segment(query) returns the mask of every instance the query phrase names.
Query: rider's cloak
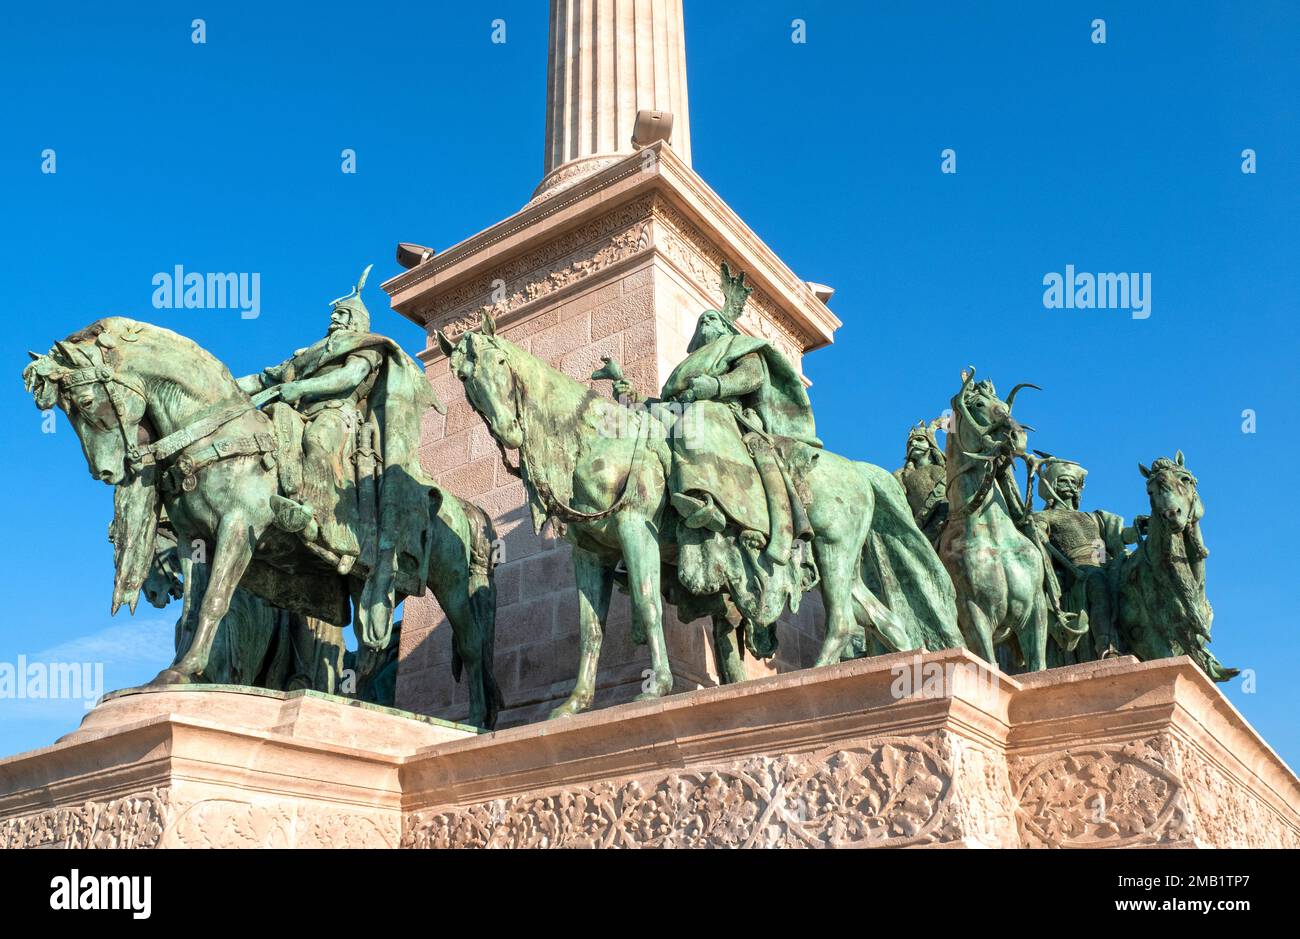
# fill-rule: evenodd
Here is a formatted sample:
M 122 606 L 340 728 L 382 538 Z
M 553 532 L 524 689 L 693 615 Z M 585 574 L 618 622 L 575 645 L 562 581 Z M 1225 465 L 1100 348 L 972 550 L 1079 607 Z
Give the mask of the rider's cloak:
M 424 594 L 428 575 L 428 541 L 426 535 L 431 516 L 430 491 L 437 487 L 421 470 L 418 453 L 423 415 L 430 407 L 444 414 L 445 409 L 432 390 L 423 370 L 396 342 L 379 334 L 340 329 L 293 356 L 285 365 L 292 366 L 291 375 L 300 380 L 311 376 L 327 365 L 366 351 L 378 353 L 382 360 L 366 402 L 365 418 L 373 418 L 380 430 L 379 451 L 382 462 L 376 517 L 379 539 L 379 563 L 367 582 L 358 612 L 364 640 L 381 646 L 387 641 L 391 622 L 368 622 L 366 615 L 384 595 L 395 593 L 396 599 Z M 385 563 L 385 556 L 395 563 Z
M 688 390 L 695 378 L 703 376 L 722 378 L 745 356 L 757 353 L 764 364 L 768 378 L 761 389 L 744 397 L 741 403 L 758 414 L 768 434 L 788 437 L 816 446 L 822 445 L 816 435 L 811 405 L 801 378 L 787 359 L 767 341 L 760 338 L 737 334 L 722 336 L 696 348 L 671 374 L 662 391 L 663 400 L 672 400 Z

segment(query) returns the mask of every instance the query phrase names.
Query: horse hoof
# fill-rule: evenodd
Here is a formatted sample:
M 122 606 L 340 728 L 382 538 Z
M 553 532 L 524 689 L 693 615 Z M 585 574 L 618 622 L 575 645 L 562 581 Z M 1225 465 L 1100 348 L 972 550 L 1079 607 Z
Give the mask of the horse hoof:
M 551 711 L 548 719 L 553 720 L 570 718 L 587 709 L 590 706 L 581 702 L 576 702 L 571 699 Z
M 163 687 L 187 684 L 194 682 L 192 677 L 174 668 L 167 668 L 162 671 L 149 683 L 149 687 Z
M 641 702 L 658 700 L 671 692 L 671 684 L 666 687 L 657 684 L 655 687 L 636 696 L 633 700 L 635 702 Z

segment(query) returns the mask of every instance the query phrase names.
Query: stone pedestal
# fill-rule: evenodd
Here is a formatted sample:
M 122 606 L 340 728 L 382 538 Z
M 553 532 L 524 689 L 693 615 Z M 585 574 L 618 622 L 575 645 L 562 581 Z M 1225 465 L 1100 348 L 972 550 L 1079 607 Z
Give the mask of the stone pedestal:
M 507 704 L 502 727 L 539 719 L 571 690 L 577 663 L 577 601 L 567 547 L 533 532 L 521 482 L 507 472 L 486 427 L 471 407 L 432 334 L 439 328 L 455 339 L 491 310 L 501 335 L 583 383 L 607 356 L 617 359 L 642 393 L 654 395 L 682 357 L 701 311 L 722 306 L 719 272 L 723 260 L 746 272 L 755 289 L 740 325 L 748 332 L 768 339 L 799 367 L 805 352 L 829 344 L 839 323 L 811 286 L 795 276 L 669 146 L 660 143 L 563 188 L 500 223 L 383 284 L 395 309 L 425 328 L 430 337 L 422 356 L 435 391 L 449 409 L 445 417 L 429 412 L 420 453 L 425 470 L 442 486 L 487 508 L 503 538 L 504 562 L 498 569 L 497 673 Z M 445 717 L 464 717 L 466 700 L 449 675 L 451 643 L 447 622 L 431 598 L 406 601 L 397 694 L 399 707 Z M 649 655 L 628 640 L 628 599 L 617 594 L 602 659 L 597 706 L 629 700 L 639 692 Z M 717 684 L 705 622 L 684 626 L 668 615 L 665 630 L 679 691 Z M 810 664 L 820 641 L 816 597 L 782 633 L 783 650 L 775 663 L 750 663 L 754 676 Z
M 400 758 L 418 747 L 475 736 L 477 730 L 314 692 L 287 693 L 226 686 L 186 686 L 166 691 L 142 689 L 113 693 L 87 715 L 80 728 L 50 747 L 0 760 L 0 847 L 397 847 L 401 828 Z
M 93 712 L 80 730 L 49 748 L 0 760 L 0 843 L 7 846 L 150 847 L 158 846 L 651 847 L 1300 847 L 1300 781 L 1205 676 L 1186 657 L 1143 664 L 1126 658 L 1011 679 L 959 649 L 920 656 L 904 653 L 605 709 L 581 717 L 486 734 L 316 695 L 251 694 L 221 689 L 118 695 Z

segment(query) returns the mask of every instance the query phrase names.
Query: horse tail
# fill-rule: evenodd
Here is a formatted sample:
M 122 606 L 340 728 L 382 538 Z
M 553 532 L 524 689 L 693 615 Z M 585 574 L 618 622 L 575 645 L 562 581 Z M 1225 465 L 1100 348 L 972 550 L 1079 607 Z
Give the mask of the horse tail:
M 469 604 L 475 624 L 476 636 L 480 644 L 484 698 L 487 703 L 486 728 L 494 729 L 499 712 L 504 706 L 503 696 L 495 678 L 494 666 L 497 589 L 495 578 L 497 534 L 491 520 L 482 509 L 471 503 L 464 503 L 471 530 L 469 565 Z M 460 670 L 463 666 L 458 655 L 453 654 L 453 672 L 458 682 Z
M 915 523 L 903 489 L 891 474 L 872 464 L 860 463 L 874 497 L 874 506 L 869 533 L 863 551 L 862 575 L 865 586 L 885 604 L 929 651 L 966 647 L 957 624 L 955 589 L 934 548 Z

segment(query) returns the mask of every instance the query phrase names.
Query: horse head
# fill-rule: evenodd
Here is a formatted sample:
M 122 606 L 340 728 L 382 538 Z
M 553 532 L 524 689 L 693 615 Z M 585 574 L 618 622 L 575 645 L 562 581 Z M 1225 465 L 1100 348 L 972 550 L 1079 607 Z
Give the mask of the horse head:
M 23 373 L 25 387 L 33 395 L 38 409 L 47 410 L 57 406 L 64 412 L 80 440 L 91 476 L 110 485 L 117 485 L 126 477 L 130 460 L 140 442 L 147 403 L 143 385 L 122 373 L 118 339 L 102 320 L 58 343 L 45 355 L 29 354 L 32 359 Z
M 519 409 L 519 380 L 515 374 L 511 351 L 514 347 L 496 335 L 495 324 L 490 315 L 486 315 L 479 331 L 467 331 L 455 345 L 440 331 L 436 334 L 439 344 L 448 357 L 451 371 L 463 383 L 469 403 L 486 421 L 492 434 L 505 449 L 520 449 L 524 438 Z
M 1205 511 L 1199 496 L 1196 478 L 1185 468 L 1183 452 L 1179 450 L 1173 460 L 1163 457 L 1155 460 L 1150 468 L 1139 464 L 1139 470 L 1146 479 L 1152 518 L 1159 518 L 1173 534 L 1181 533 L 1187 526 L 1199 522 Z
M 1026 382 L 1016 386 L 1005 400 L 1000 399 L 992 382 L 986 380 L 976 382 L 974 365 L 962 373 L 962 386 L 952 401 L 954 436 L 958 449 L 975 459 L 990 460 L 996 457 L 1026 456 L 1027 432 L 1034 428 L 1019 423 L 1012 416 L 1015 399 L 1023 388 L 1042 389 Z

